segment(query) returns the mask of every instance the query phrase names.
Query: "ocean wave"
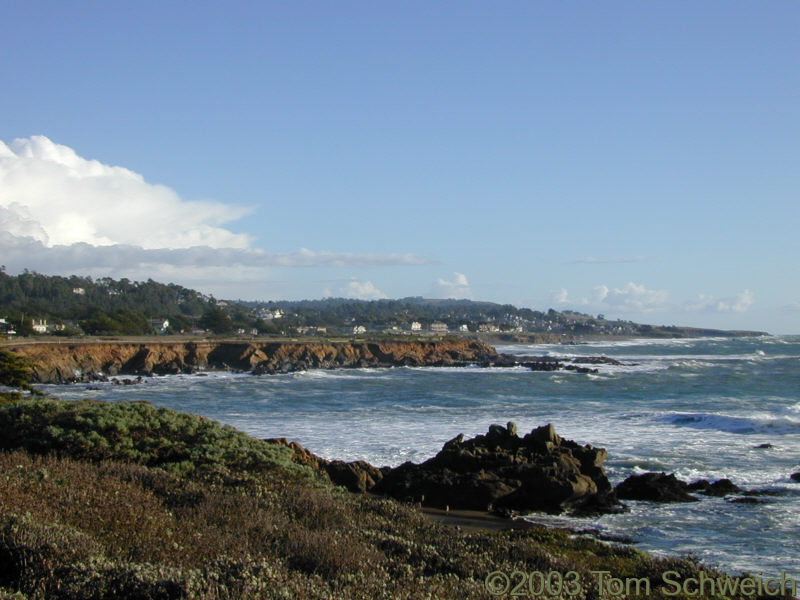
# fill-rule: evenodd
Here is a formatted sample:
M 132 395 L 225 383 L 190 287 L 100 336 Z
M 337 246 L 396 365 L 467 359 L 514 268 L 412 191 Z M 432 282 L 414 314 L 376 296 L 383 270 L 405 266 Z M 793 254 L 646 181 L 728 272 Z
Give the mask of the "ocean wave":
M 278 376 L 284 376 L 294 380 L 335 379 L 355 380 L 368 379 L 376 379 L 383 378 L 389 375 L 390 367 L 383 367 L 379 368 L 352 368 L 330 369 L 313 369 L 301 371 L 297 371 L 285 374 L 279 374 Z
M 713 413 L 681 413 L 669 413 L 660 417 L 660 420 L 679 427 L 688 427 L 698 429 L 716 430 L 728 433 L 741 434 L 800 434 L 800 419 L 789 416 L 785 416 L 770 414 L 765 414 L 746 416 L 738 416 Z

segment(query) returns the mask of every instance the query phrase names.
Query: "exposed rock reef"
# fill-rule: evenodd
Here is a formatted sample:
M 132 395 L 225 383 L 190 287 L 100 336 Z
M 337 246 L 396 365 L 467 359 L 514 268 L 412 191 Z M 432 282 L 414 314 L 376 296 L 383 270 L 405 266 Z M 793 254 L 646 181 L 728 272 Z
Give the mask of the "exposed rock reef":
M 692 502 L 700 500 L 688 492 L 700 493 L 707 496 L 724 497 L 739 494 L 743 496 L 728 501 L 740 503 L 756 503 L 761 501 L 749 497 L 763 495 L 773 495 L 779 493 L 771 490 L 752 490 L 744 491 L 730 480 L 726 478 L 711 482 L 704 479 L 698 480 L 690 484 L 677 478 L 674 474 L 648 472 L 643 474 L 631 476 L 616 486 L 615 490 L 619 498 L 629 500 L 645 500 L 657 502 Z
M 436 456 L 420 464 L 405 463 L 386 474 L 371 491 L 402 499 L 417 501 L 432 507 L 487 510 L 504 513 L 511 511 L 542 511 L 554 513 L 567 512 L 578 514 L 617 512 L 621 507 L 602 467 L 607 455 L 606 449 L 583 446 L 558 436 L 552 424 L 539 427 L 523 437 L 518 437 L 516 425 L 510 422 L 506 427 L 492 424 L 487 434 L 466 440 L 460 435 L 446 443 Z
M 321 459 L 295 443 L 280 439 L 268 441 L 289 446 L 295 450 L 295 460 L 326 473 L 332 481 L 353 491 L 366 491 L 437 508 L 489 510 L 502 514 L 517 512 L 544 511 L 554 513 L 567 511 L 576 514 L 616 512 L 622 509 L 606 476 L 602 465 L 607 455 L 605 449 L 582 446 L 557 435 L 552 424 L 540 427 L 519 438 L 514 423 L 505 426 L 492 425 L 487 434 L 466 440 L 462 434 L 446 443 L 436 456 L 420 464 L 406 463 L 393 469 L 386 467 L 379 469 L 361 461 L 347 463 Z
M 616 486 L 615 490 L 619 498 L 633 500 L 646 500 L 660 502 L 691 502 L 699 500 L 688 493 L 688 484 L 678 479 L 672 474 L 650 472 L 639 475 L 632 475 Z
M 197 370 L 218 369 L 252 372 L 258 374 L 290 372 L 316 368 L 415 366 L 462 366 L 492 362 L 498 355 L 492 347 L 477 341 L 455 338 L 436 341 L 336 342 L 279 342 L 263 343 L 202 341 L 179 343 L 110 343 L 34 344 L 7 347 L 12 351 L 31 360 L 34 366 L 34 379 L 40 383 L 63 383 L 103 379 L 109 376 L 190 373 Z
M 487 363 L 486 366 L 510 367 L 521 366 L 534 371 L 555 371 L 564 370 L 582 373 L 597 373 L 598 369 L 580 365 L 625 365 L 629 366 L 633 363 L 623 363 L 615 359 L 604 356 L 591 356 L 566 358 L 547 356 L 520 356 L 505 354 L 499 354 L 495 359 Z
M 263 441 L 270 443 L 286 446 L 294 451 L 293 460 L 297 463 L 309 466 L 317 472 L 325 473 L 334 484 L 346 487 L 350 491 L 356 493 L 362 493 L 370 490 L 382 479 L 385 474 L 391 471 L 390 467 L 378 468 L 364 461 L 355 461 L 347 462 L 339 460 L 328 461 L 312 453 L 296 442 L 291 442 L 284 438 L 271 438 Z

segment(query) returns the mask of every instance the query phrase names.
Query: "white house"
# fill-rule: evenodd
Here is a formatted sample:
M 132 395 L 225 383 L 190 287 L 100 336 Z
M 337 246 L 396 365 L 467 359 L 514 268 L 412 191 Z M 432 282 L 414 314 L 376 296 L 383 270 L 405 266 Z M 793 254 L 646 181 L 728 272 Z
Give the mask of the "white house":
M 430 327 L 430 330 L 435 333 L 445 333 L 448 331 L 448 327 L 445 323 L 441 322 L 433 322 Z
M 48 328 L 47 319 L 32 319 L 31 321 L 32 329 L 37 333 L 47 333 Z
M 297 333 L 301 335 L 319 335 L 327 333 L 327 327 L 309 326 L 298 326 L 297 329 Z
M 169 326 L 169 321 L 166 319 L 159 318 L 161 319 L 150 319 L 149 322 L 150 326 L 156 330 L 158 334 L 165 334 Z
M 8 323 L 7 318 L 0 318 L 0 333 L 7 335 L 14 335 L 17 333 L 13 328 L 12 324 Z
M 268 320 L 279 319 L 283 317 L 285 313 L 281 309 L 277 308 L 271 309 L 261 308 L 256 311 L 257 317 L 263 320 Z
M 413 332 L 416 331 L 420 331 L 422 330 L 422 326 L 421 322 L 413 321 L 410 326 L 410 330 Z
M 366 333 L 366 327 L 362 325 L 357 325 L 353 327 L 353 335 L 357 335 Z

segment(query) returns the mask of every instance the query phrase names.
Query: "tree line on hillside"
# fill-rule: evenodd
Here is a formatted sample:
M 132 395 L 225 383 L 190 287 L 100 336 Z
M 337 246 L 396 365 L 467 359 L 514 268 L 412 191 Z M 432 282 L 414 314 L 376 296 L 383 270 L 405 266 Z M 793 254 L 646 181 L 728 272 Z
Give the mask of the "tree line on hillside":
M 527 332 L 544 332 L 572 334 L 680 336 L 686 334 L 686 328 L 641 325 L 628 321 L 609 321 L 602 315 L 594 316 L 571 311 L 540 311 L 503 304 L 454 299 L 440 300 L 412 297 L 399 299 L 365 300 L 338 298 L 292 301 L 219 301 L 212 296 L 178 285 L 125 279 L 49 276 L 26 270 L 18 275 L 10 275 L 0 266 L 0 332 L 28 335 L 47 332 L 56 335 L 145 335 L 199 331 L 221 334 L 244 333 L 248 335 L 302 335 L 307 333 L 348 334 L 362 328 L 368 331 L 410 331 L 412 323 L 431 330 L 434 323 L 444 324 L 448 330 Z M 712 330 L 695 330 L 702 335 Z
M 182 328 L 191 327 L 198 316 L 202 316 L 215 302 L 213 298 L 175 284 L 163 284 L 150 280 L 143 282 L 105 278 L 49 276 L 27 271 L 15 276 L 7 274 L 4 268 L 0 268 L 0 318 L 5 319 L 7 326 L 23 336 L 36 332 L 36 324 L 46 322 L 54 334 L 69 335 L 79 333 L 141 335 L 154 333 L 153 320 L 169 320 L 173 327 Z

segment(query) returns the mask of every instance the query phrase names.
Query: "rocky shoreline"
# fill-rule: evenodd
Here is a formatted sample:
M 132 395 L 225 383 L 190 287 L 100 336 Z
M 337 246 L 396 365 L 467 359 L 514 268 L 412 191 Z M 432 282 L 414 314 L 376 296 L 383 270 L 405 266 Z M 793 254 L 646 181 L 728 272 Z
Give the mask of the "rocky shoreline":
M 335 342 L 257 342 L 211 341 L 132 343 L 121 342 L 111 343 L 34 344 L 6 348 L 31 361 L 34 381 L 41 383 L 64 383 L 96 381 L 119 375 L 147 376 L 197 372 L 209 370 L 221 370 L 259 374 L 285 373 L 313 369 L 413 366 L 464 366 L 493 361 L 498 355 L 493 348 L 480 342 L 460 339 L 448 339 L 439 341 Z
M 583 373 L 597 372 L 595 364 L 622 364 L 613 359 L 601 356 L 565 359 L 542 356 L 516 356 L 498 353 L 494 348 L 479 341 L 460 338 L 446 338 L 442 340 L 322 342 L 248 342 L 226 341 L 151 342 L 103 342 L 8 345 L 7 349 L 31 361 L 34 381 L 38 383 L 67 383 L 105 381 L 120 375 L 145 376 L 200 372 L 208 370 L 222 370 L 263 375 L 318 369 L 398 367 L 442 367 L 522 367 L 538 371 L 568 370 Z
M 432 508 L 486 511 L 505 517 L 533 511 L 582 515 L 620 512 L 624 507 L 618 500 L 602 466 L 607 456 L 605 449 L 584 445 L 560 437 L 551 424 L 539 427 L 520 437 L 513 421 L 504 426 L 491 425 L 487 433 L 465 441 L 463 434 L 447 442 L 436 456 L 420 464 L 407 462 L 395 468 L 386 467 L 378 468 L 365 462 L 328 461 L 313 454 L 298 444 L 282 438 L 264 441 L 290 447 L 294 452 L 294 460 L 328 476 L 332 482 L 354 492 L 369 492 Z
M 608 454 L 606 450 L 564 439 L 557 434 L 552 424 L 541 426 L 520 437 L 513 421 L 504 426 L 492 424 L 487 433 L 465 441 L 463 433 L 445 443 L 435 456 L 419 464 L 407 462 L 395 467 L 376 467 L 364 461 L 325 460 L 298 444 L 283 438 L 266 439 L 265 442 L 290 448 L 294 452 L 292 461 L 306 466 L 353 493 L 369 493 L 420 506 L 435 515 L 441 512 L 460 511 L 453 523 L 487 516 L 509 518 L 533 512 L 587 516 L 625 512 L 628 508 L 621 500 L 642 500 L 656 503 L 695 502 L 700 499 L 695 494 L 724 498 L 729 502 L 741 504 L 757 504 L 765 501 L 758 497 L 774 495 L 772 490 L 743 490 L 727 478 L 714 481 L 700 480 L 690 483 L 677 479 L 674 474 L 650 472 L 630 476 L 612 488 L 603 466 Z M 800 483 L 800 472 L 789 477 Z M 493 528 L 504 528 L 496 523 Z

